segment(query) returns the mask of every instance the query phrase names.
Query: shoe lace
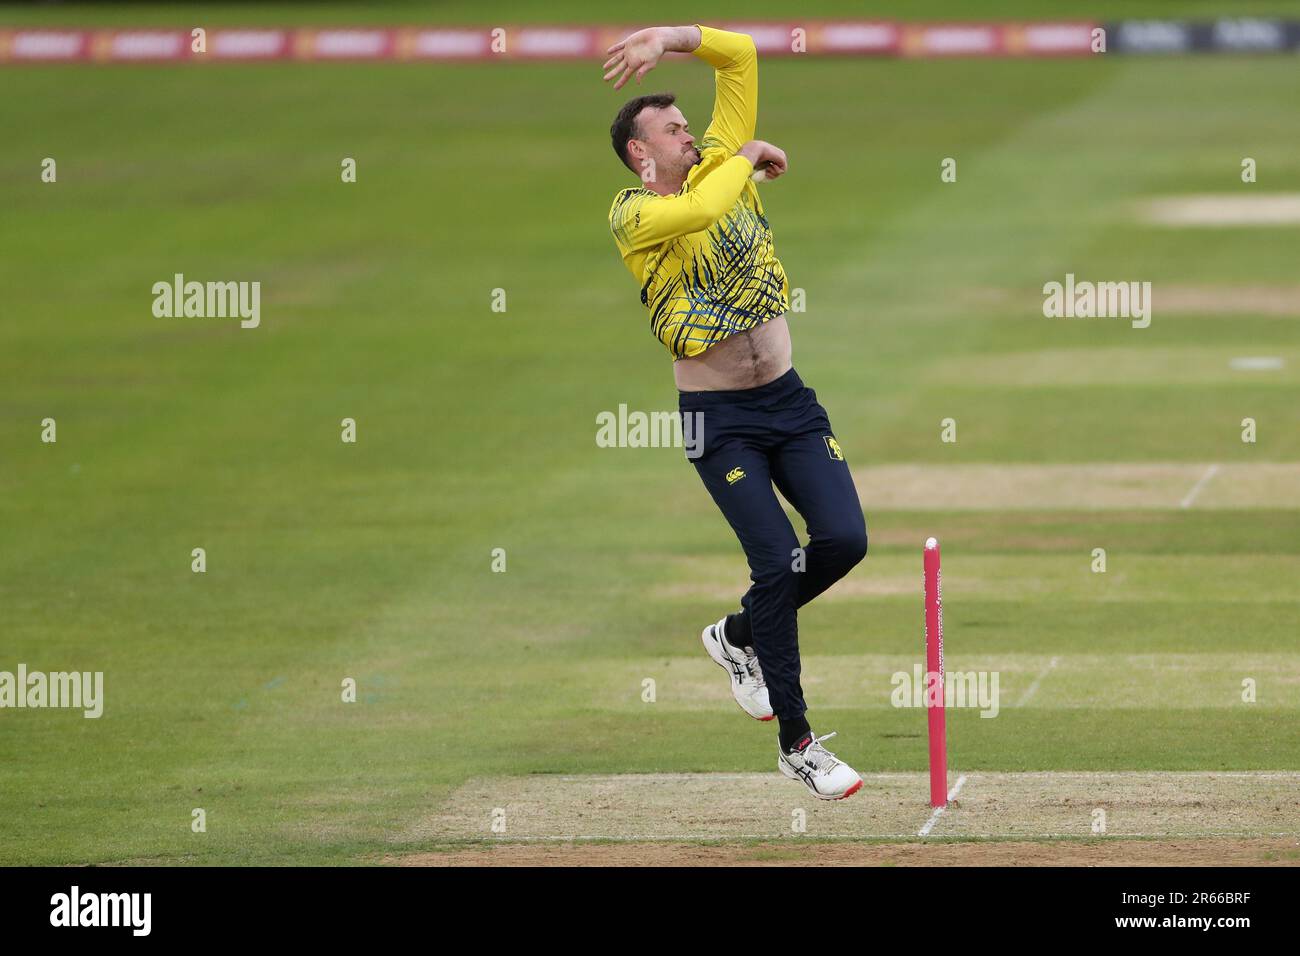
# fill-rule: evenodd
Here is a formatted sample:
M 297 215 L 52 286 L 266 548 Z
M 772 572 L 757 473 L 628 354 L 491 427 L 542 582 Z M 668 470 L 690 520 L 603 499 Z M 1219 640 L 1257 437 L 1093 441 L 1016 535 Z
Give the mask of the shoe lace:
M 757 687 L 762 688 L 766 687 L 765 678 L 760 667 L 756 653 L 752 648 L 745 648 L 745 666 L 750 676 L 755 682 Z
M 820 737 L 815 737 L 804 750 L 802 755 L 805 764 L 810 764 L 815 768 L 822 771 L 829 771 L 840 763 L 834 754 L 822 746 L 822 742 L 836 736 L 838 732 L 832 732 Z

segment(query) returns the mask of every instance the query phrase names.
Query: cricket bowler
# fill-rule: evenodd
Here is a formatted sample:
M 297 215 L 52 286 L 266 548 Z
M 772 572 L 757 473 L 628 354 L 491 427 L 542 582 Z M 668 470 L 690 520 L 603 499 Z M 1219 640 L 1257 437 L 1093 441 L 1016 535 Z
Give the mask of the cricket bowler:
M 689 52 L 715 68 L 716 93 L 712 121 L 698 143 L 671 93 L 640 96 L 624 104 L 610 129 L 614 152 L 642 183 L 617 193 L 608 220 L 621 257 L 638 284 L 653 335 L 671 352 L 681 414 L 703 423 L 694 465 L 704 484 L 736 534 L 748 560 L 752 581 L 738 611 L 705 628 L 701 637 L 709 656 L 729 673 L 732 695 L 750 717 L 779 721 L 778 769 L 823 800 L 847 798 L 863 785 L 858 773 L 827 750 L 810 728 L 801 686 L 797 611 L 860 563 L 867 551 L 866 524 L 845 457 L 822 407 L 794 370 L 788 323 L 789 288 L 755 182 L 775 180 L 787 172 L 787 155 L 773 144 L 755 139 L 758 88 L 757 55 L 752 37 L 699 25 L 642 29 L 609 48 L 604 79 L 620 90 L 633 75 L 640 82 L 666 52 Z M 806 522 L 809 543 L 803 548 L 774 491 L 774 484 Z

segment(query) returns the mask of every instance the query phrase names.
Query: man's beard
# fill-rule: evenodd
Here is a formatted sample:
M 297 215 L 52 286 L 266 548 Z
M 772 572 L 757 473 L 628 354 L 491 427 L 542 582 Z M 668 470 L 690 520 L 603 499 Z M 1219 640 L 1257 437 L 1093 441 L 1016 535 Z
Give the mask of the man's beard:
M 671 163 L 667 160 L 658 162 L 657 166 L 661 176 L 667 181 L 674 181 L 679 180 L 684 182 L 693 168 L 702 162 L 702 157 L 698 150 L 691 151 L 687 150 L 671 158 Z
M 683 152 L 682 161 L 681 172 L 683 176 L 702 161 L 702 157 L 698 150 L 688 150 Z

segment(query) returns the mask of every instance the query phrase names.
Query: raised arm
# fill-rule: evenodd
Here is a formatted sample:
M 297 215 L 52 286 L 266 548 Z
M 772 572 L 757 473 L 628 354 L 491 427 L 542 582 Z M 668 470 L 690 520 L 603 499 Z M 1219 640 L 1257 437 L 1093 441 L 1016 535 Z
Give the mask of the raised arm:
M 751 36 L 700 26 L 702 41 L 693 54 L 715 67 L 715 101 L 712 120 L 701 141 L 701 150 L 720 146 L 733 155 L 743 144 L 753 139 L 756 127 L 758 88 L 758 73 L 756 48 Z
M 698 25 L 677 27 L 654 27 L 638 31 L 608 48 L 609 58 L 604 65 L 606 81 L 617 76 L 614 88 L 619 90 L 634 75 L 639 85 L 643 76 L 655 67 L 665 52 L 691 52 L 715 68 L 715 101 L 712 121 L 701 142 L 702 148 L 721 147 L 733 154 L 745 143 L 753 139 L 756 125 L 758 84 L 756 47 L 750 36 Z

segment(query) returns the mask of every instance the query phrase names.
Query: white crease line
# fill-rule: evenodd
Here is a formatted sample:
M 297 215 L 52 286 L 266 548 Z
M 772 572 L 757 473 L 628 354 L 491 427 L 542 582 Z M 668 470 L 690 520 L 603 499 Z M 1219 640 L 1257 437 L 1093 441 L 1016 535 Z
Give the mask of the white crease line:
M 1186 509 L 1190 507 L 1196 497 L 1202 489 L 1219 471 L 1219 464 L 1211 464 L 1206 471 L 1183 499 L 1180 503 L 1180 508 Z
M 1060 657 L 1053 657 L 1047 666 L 1038 675 L 1024 693 L 1016 705 L 1018 707 L 1024 706 L 1034 695 L 1037 691 L 1042 681 L 1049 672 L 1057 666 Z
M 963 775 L 958 778 L 952 790 L 947 795 L 947 802 L 944 806 L 935 808 L 929 819 L 917 834 L 920 838 L 928 835 L 940 817 L 947 808 L 947 803 L 950 803 L 961 789 L 967 778 Z

